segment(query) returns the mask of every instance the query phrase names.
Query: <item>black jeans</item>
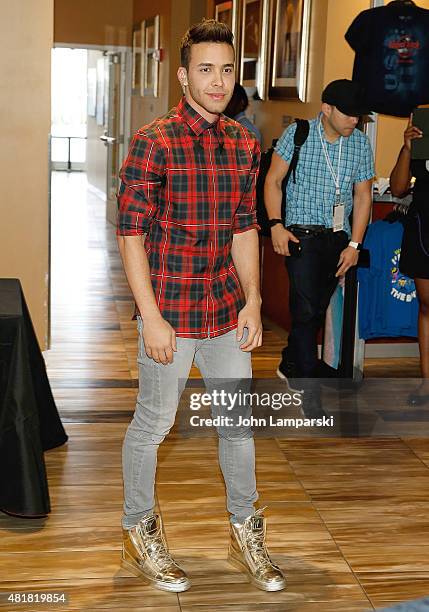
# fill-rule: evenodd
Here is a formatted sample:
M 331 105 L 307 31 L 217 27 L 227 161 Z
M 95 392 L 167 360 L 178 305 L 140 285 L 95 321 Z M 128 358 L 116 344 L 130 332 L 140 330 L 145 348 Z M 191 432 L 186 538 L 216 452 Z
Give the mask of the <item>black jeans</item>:
M 346 232 L 324 232 L 313 235 L 294 229 L 293 232 L 300 241 L 301 250 L 297 254 L 286 257 L 286 266 L 289 274 L 290 290 L 289 300 L 292 325 L 288 343 L 287 353 L 289 358 L 295 362 L 297 376 L 306 378 L 317 377 L 317 334 L 324 322 L 325 314 L 331 297 L 337 285 L 339 279 L 335 277 L 340 254 L 348 244 L 349 239 Z

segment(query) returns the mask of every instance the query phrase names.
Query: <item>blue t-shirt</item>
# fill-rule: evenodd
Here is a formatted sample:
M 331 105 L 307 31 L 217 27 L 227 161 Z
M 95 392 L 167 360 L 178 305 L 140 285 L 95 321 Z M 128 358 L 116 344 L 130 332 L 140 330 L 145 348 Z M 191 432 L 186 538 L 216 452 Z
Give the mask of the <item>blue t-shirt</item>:
M 310 121 L 308 138 L 301 148 L 296 173 L 296 183 L 294 183 L 292 174 L 288 182 L 286 192 L 286 226 L 294 224 L 313 224 L 333 227 L 333 209 L 336 199 L 336 187 L 325 156 L 318 129 L 320 117 Z M 374 177 L 374 166 L 372 150 L 368 138 L 359 130 L 355 129 L 349 137 L 342 139 L 340 166 L 341 201 L 345 206 L 345 230 L 350 235 L 350 226 L 348 218 L 352 212 L 353 202 L 353 187 L 355 183 L 366 181 Z M 290 164 L 294 149 L 294 135 L 298 124 L 294 123 L 285 130 L 276 145 L 275 152 Z M 337 173 L 340 147 L 340 138 L 331 144 L 324 137 L 323 125 L 320 123 L 321 134 L 333 167 Z
M 358 268 L 359 292 L 359 329 L 360 337 L 366 339 L 373 338 L 406 336 L 417 337 L 418 303 L 414 281 L 402 274 L 399 270 L 399 266 L 403 228 L 401 222 L 391 223 L 383 221 L 377 221 L 369 225 L 364 242 L 364 247 L 370 250 L 370 268 Z

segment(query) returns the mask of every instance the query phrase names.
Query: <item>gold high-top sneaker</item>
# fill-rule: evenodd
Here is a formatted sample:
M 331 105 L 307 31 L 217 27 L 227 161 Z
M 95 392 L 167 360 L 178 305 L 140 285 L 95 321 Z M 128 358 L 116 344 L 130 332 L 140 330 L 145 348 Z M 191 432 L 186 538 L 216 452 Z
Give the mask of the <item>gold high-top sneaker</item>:
M 261 590 L 268 591 L 276 591 L 283 590 L 286 586 L 286 580 L 281 570 L 271 561 L 265 544 L 266 520 L 262 513 L 264 509 L 260 509 L 252 516 L 246 519 L 242 525 L 235 524 L 231 524 L 231 537 L 229 549 L 228 561 L 234 566 L 248 574 L 252 583 Z
M 191 584 L 185 573 L 171 557 L 168 550 L 163 532 L 160 515 L 154 514 L 145 517 L 133 528 L 129 530 L 123 530 L 122 567 L 137 576 L 159 589 L 172 592 L 180 592 L 188 590 Z

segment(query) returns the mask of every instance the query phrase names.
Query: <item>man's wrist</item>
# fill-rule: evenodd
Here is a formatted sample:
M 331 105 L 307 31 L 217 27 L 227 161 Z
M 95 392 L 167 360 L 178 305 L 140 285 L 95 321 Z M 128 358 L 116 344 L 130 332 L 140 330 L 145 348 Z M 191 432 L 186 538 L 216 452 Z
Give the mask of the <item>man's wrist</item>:
M 155 323 L 155 324 L 163 319 L 162 315 L 158 308 L 157 310 L 152 310 L 148 311 L 146 307 L 146 309 L 138 309 L 141 314 L 142 319 L 143 319 L 148 323 Z
M 260 293 L 258 292 L 253 292 L 245 296 L 246 301 L 246 305 L 250 305 L 260 307 L 262 303 L 262 299 Z
M 357 241 L 351 240 L 350 240 L 348 244 L 348 246 L 358 251 L 362 250 L 362 243 Z

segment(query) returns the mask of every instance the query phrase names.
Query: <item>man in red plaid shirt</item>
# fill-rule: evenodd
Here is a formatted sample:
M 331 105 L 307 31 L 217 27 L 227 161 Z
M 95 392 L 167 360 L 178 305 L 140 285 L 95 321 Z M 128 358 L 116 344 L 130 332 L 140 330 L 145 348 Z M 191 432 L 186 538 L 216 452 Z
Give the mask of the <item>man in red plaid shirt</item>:
M 222 114 L 232 95 L 235 83 L 233 36 L 227 25 L 211 20 L 206 20 L 188 30 L 181 43 L 181 64 L 177 75 L 185 94 L 178 105 L 165 116 L 137 130 L 121 172 L 122 181 L 119 193 L 118 242 L 128 280 L 138 308 L 139 350 L 139 390 L 134 417 L 127 431 L 123 448 L 124 502 L 122 565 L 159 589 L 177 592 L 189 589 L 190 581 L 168 552 L 159 515 L 155 512 L 154 485 L 158 447 L 173 425 L 179 400 L 194 360 L 209 388 L 211 379 L 251 379 L 251 350 L 262 345 L 258 260 L 258 239 L 255 206 L 255 187 L 260 151 L 254 134 Z M 263 590 L 273 591 L 285 588 L 285 579 L 279 568 L 272 563 L 265 546 L 265 518 L 253 505 L 257 499 L 254 444 L 251 427 L 218 427 L 220 464 L 226 485 L 227 505 L 231 518 L 230 561 L 248 573 L 253 583 Z

